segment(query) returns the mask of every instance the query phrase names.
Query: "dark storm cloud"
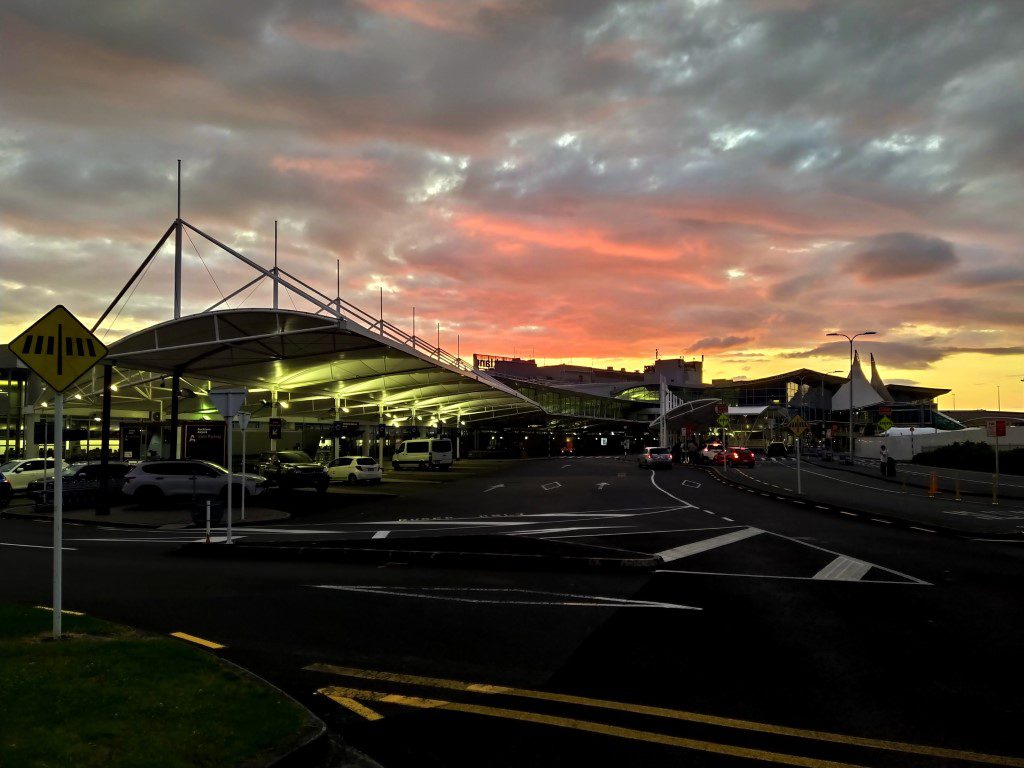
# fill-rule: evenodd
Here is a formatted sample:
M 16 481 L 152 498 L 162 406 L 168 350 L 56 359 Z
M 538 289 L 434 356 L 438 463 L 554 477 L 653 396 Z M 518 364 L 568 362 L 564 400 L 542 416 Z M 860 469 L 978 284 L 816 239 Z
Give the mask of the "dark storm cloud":
M 855 247 L 847 262 L 847 270 L 865 281 L 874 282 L 892 279 L 914 278 L 933 274 L 953 268 L 957 261 L 952 244 L 937 238 L 929 238 L 909 233 L 891 233 L 873 237 Z
M 745 336 L 727 336 L 723 337 L 709 337 L 700 339 L 690 346 L 688 351 L 692 353 L 704 350 L 719 350 L 742 345 L 751 341 L 753 337 Z

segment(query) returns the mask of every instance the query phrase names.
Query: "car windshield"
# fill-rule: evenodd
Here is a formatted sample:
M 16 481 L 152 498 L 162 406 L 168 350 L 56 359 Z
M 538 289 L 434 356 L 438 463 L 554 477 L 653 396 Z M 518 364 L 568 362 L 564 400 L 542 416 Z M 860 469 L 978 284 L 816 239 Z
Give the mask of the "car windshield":
M 286 451 L 278 453 L 278 456 L 282 461 L 292 463 L 312 463 L 312 459 L 305 452 L 299 451 Z

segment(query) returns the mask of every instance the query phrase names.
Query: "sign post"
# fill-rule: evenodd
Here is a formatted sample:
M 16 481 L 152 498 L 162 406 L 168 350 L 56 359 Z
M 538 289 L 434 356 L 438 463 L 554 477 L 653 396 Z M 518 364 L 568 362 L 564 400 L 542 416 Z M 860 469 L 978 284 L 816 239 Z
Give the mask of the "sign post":
M 211 401 L 218 411 L 224 417 L 227 434 L 227 459 L 228 481 L 226 498 L 227 504 L 226 515 L 227 519 L 226 536 L 226 544 L 232 544 L 232 519 L 233 515 L 232 500 L 233 487 L 232 448 L 233 418 L 244 404 L 248 389 L 243 387 L 241 388 L 222 388 L 210 390 L 209 395 Z M 243 479 L 243 498 L 245 488 Z
M 992 505 L 998 505 L 998 494 L 1000 470 L 999 469 L 999 459 L 1000 445 L 999 438 L 1006 435 L 1006 421 L 1000 419 L 986 420 L 986 426 L 987 436 L 995 438 L 995 471 L 993 483 L 993 496 Z
M 717 419 L 717 423 L 721 429 L 722 433 L 723 463 L 723 473 L 727 473 L 728 459 L 727 460 L 726 429 L 729 424 L 729 418 L 724 411 L 720 411 Z M 721 408 L 728 409 L 724 404 L 716 405 L 716 412 Z
M 60 638 L 62 631 L 62 552 L 63 496 L 63 421 L 64 391 L 80 377 L 107 355 L 107 349 L 89 330 L 62 305 L 57 305 L 9 344 L 9 350 L 54 390 L 54 471 L 53 494 L 53 638 Z
M 241 463 L 242 485 L 241 507 L 240 518 L 243 522 L 245 519 L 245 511 L 246 489 L 247 485 L 246 476 L 246 437 L 247 429 L 251 416 L 250 412 L 238 411 L 237 418 L 242 434 L 242 452 Z
M 802 495 L 802 485 L 800 437 L 805 433 L 808 428 L 808 423 L 799 415 L 795 415 L 789 422 L 788 427 L 795 437 L 796 457 L 797 487 L 797 491 L 798 495 Z

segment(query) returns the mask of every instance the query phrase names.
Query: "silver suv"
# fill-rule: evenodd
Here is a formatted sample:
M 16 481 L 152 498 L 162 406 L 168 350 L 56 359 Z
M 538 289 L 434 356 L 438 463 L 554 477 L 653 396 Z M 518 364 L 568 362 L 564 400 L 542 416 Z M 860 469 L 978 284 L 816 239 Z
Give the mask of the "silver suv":
M 671 448 L 667 447 L 645 447 L 638 459 L 638 467 L 655 469 L 660 468 L 672 468 L 672 455 Z
M 152 460 L 138 463 L 125 475 L 122 493 L 141 502 L 154 502 L 170 496 L 216 496 L 227 498 L 228 471 L 219 465 L 204 460 Z M 262 475 L 248 474 L 237 474 L 233 476 L 233 494 L 237 499 L 243 487 L 247 498 L 262 494 L 267 489 L 268 481 Z

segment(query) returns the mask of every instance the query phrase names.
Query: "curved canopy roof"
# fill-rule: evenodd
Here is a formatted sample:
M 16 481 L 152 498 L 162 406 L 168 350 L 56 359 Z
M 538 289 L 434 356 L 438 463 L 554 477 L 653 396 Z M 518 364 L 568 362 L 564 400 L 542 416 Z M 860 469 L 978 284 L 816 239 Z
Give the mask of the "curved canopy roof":
M 119 368 L 161 374 L 178 373 L 192 383 L 199 381 L 206 385 L 245 385 L 253 393 L 275 391 L 292 405 L 339 397 L 351 419 L 364 413 L 376 420 L 382 403 L 388 413 L 411 411 L 439 418 L 457 416 L 466 421 L 540 410 L 536 403 L 486 374 L 464 367 L 461 361 L 450 362 L 438 352 L 436 358 L 342 317 L 272 309 L 239 309 L 199 313 L 152 326 L 110 344 L 109 359 Z

